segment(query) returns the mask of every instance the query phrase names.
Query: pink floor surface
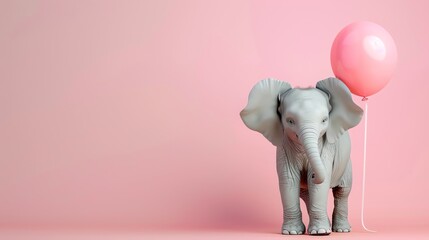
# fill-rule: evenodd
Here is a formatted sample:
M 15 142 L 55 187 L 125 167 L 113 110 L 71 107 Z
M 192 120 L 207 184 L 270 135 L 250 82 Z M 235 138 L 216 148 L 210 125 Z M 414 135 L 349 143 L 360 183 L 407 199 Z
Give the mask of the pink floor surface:
M 374 233 L 370 233 L 359 231 L 348 233 L 333 233 L 329 236 L 317 237 L 307 235 L 293 236 L 285 236 L 277 233 L 271 232 L 232 231 L 224 231 L 220 230 L 214 231 L 171 231 L 167 232 L 141 231 L 73 231 L 69 230 L 65 231 L 53 230 L 21 230 L 17 229 L 11 230 L 0 230 L 0 239 L 9 240 L 66 240 L 70 239 L 89 240 L 160 240 L 169 239 L 180 240 L 184 239 L 189 240 L 205 239 L 209 240 L 214 239 L 245 239 L 247 240 L 258 239 L 318 239 L 322 238 L 329 239 L 429 239 L 429 235 L 425 229 L 399 229 L 385 230 Z

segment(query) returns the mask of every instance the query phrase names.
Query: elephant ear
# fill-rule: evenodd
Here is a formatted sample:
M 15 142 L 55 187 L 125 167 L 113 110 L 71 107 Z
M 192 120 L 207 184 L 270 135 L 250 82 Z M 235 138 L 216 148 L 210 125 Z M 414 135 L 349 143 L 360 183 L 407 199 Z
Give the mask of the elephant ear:
M 315 87 L 327 93 L 330 98 L 330 103 L 332 108 L 330 114 L 330 121 L 327 132 L 327 138 L 330 143 L 336 142 L 341 135 L 350 128 L 354 127 L 359 123 L 361 119 L 363 114 L 363 110 L 357 105 L 353 102 L 352 97 L 350 91 L 344 83 L 340 80 L 332 77 L 327 79 L 319 81 Z
M 277 111 L 278 107 L 278 95 L 284 92 L 291 88 L 290 84 L 280 81 L 272 79 L 264 79 L 257 83 L 252 89 L 249 95 L 247 106 L 239 113 L 244 123 L 247 127 L 264 135 L 273 145 L 278 146 L 282 145 L 283 133 L 283 128 Z

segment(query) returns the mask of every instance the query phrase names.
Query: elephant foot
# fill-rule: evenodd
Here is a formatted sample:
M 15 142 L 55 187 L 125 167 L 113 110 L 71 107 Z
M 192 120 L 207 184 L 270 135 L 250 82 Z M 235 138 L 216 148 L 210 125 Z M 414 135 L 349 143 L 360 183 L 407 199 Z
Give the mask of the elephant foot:
M 347 219 L 348 218 L 338 217 L 334 216 L 333 219 L 333 231 L 336 232 L 342 232 L 346 233 L 351 231 L 351 227 Z
M 282 234 L 285 235 L 297 235 L 304 234 L 305 232 L 305 226 L 302 221 L 301 219 L 291 219 L 293 220 L 289 220 L 285 221 L 282 227 Z
M 310 221 L 308 229 L 308 233 L 311 235 L 329 235 L 331 232 L 331 228 L 330 223 L 328 217 L 318 217 L 316 218 L 310 218 Z

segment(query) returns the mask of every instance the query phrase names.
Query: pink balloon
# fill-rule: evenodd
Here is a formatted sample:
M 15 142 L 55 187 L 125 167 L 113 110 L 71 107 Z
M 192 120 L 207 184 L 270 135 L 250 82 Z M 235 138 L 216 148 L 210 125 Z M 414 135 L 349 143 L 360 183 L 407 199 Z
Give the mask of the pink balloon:
M 376 93 L 386 86 L 393 74 L 397 60 L 397 53 L 396 46 L 390 34 L 383 28 L 375 23 L 363 21 L 353 23 L 347 26 L 339 32 L 334 41 L 331 50 L 331 65 L 335 76 L 343 81 L 349 88 L 352 93 L 363 97 L 367 97 Z

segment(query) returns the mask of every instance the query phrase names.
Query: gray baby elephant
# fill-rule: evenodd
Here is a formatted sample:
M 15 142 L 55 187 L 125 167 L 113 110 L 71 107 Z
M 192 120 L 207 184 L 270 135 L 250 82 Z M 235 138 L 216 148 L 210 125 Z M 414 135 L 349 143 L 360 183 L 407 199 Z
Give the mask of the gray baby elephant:
M 292 88 L 288 83 L 272 79 L 266 79 L 257 83 L 250 92 L 247 106 L 241 111 L 240 116 L 247 127 L 260 133 L 277 147 L 277 169 L 284 214 L 284 221 L 282 227 L 282 234 L 305 234 L 305 225 L 303 224 L 299 198 L 301 197 L 307 206 L 309 217 L 308 233 L 314 235 L 328 235 L 331 231 L 342 232 L 349 232 L 351 227 L 348 221 L 348 198 L 352 185 L 352 166 L 350 158 L 351 143 L 347 130 L 357 125 L 360 121 L 363 113 L 362 109 L 353 102 L 350 91 L 343 82 L 335 78 L 328 78 L 317 83 L 316 88 Z M 332 231 L 327 209 L 328 191 L 332 187 L 334 199 L 334 208 L 332 217 Z

